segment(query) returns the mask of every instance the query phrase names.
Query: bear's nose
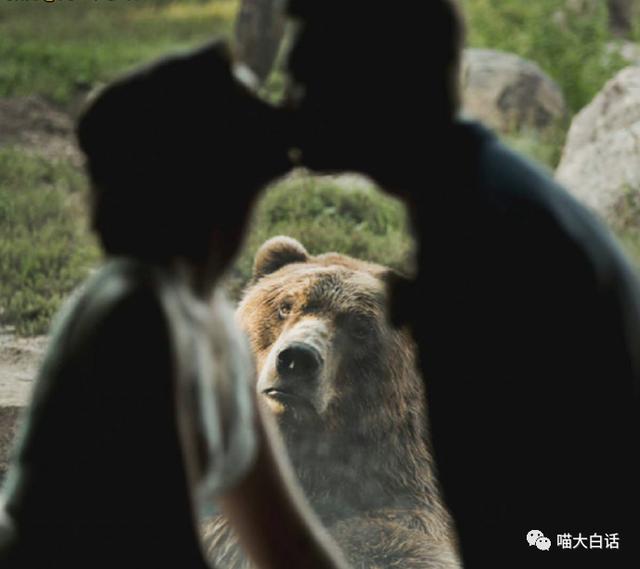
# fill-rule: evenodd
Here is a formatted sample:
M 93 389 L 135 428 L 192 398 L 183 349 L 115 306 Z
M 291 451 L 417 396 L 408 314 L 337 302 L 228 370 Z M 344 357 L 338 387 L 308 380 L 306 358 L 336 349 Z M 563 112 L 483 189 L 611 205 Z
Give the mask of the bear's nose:
M 321 357 L 318 351 L 313 347 L 307 344 L 301 343 L 293 343 L 278 354 L 277 361 L 277 372 L 283 378 L 313 376 L 315 377 L 321 366 Z

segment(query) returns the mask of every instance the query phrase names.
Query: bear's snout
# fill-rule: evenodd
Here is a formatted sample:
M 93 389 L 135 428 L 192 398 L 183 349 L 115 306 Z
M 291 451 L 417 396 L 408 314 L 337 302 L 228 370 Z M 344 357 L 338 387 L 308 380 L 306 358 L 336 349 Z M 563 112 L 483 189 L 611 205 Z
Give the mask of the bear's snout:
M 303 318 L 291 326 L 271 348 L 259 369 L 257 388 L 258 392 L 264 395 L 272 408 L 279 415 L 293 415 L 299 419 L 321 414 L 326 407 L 321 386 L 327 374 L 327 358 L 331 352 L 330 348 L 334 335 L 329 322 L 316 318 Z
M 277 371 L 282 380 L 312 380 L 316 379 L 322 366 L 322 358 L 317 349 L 308 344 L 300 342 L 294 342 L 278 353 L 276 366 Z

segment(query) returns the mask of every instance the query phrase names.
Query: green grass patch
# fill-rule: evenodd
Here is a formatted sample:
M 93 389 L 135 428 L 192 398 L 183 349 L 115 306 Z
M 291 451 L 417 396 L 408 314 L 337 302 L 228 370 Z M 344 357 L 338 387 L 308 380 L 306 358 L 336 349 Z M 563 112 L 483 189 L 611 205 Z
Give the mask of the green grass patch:
M 555 170 L 560 160 L 566 137 L 567 131 L 567 126 L 559 124 L 544 131 L 538 131 L 531 129 L 523 129 L 516 133 L 502 135 L 502 138 L 505 143 L 516 151 L 524 155 L 542 165 L 552 172 Z
M 620 241 L 625 251 L 633 262 L 636 268 L 640 270 L 640 228 L 634 228 L 623 231 L 616 232 L 616 235 Z
M 68 164 L 27 155 L 20 149 L 0 149 L 0 324 L 14 326 L 17 333 L 27 335 L 46 333 L 52 316 L 64 299 L 87 275 L 89 270 L 99 262 L 99 250 L 86 225 L 86 178 Z M 317 177 L 298 172 L 267 189 L 258 204 L 242 251 L 229 273 L 226 283 L 233 297 L 237 298 L 250 277 L 255 252 L 264 241 L 276 235 L 288 235 L 301 241 L 312 254 L 335 251 L 382 264 L 411 273 L 412 245 L 405 208 L 398 200 L 383 194 L 364 179 Z
M 83 201 L 86 182 L 84 177 L 68 164 L 27 155 L 19 149 L 0 149 L 0 324 L 14 326 L 19 334 L 29 335 L 47 332 L 51 317 L 58 308 L 62 299 L 86 276 L 89 268 L 97 262 L 98 251 L 86 228 Z
M 238 4 L 237 0 L 191 1 L 109 0 L 58 0 L 54 2 L 18 0 L 3 0 L 0 4 L 0 97 L 39 94 L 61 104 L 71 104 L 75 96 L 135 65 L 170 51 L 187 48 L 211 39 L 229 35 Z
M 412 246 L 405 206 L 399 201 L 382 193 L 363 179 L 322 177 L 315 177 L 298 172 L 267 189 L 257 208 L 243 248 L 229 276 L 229 288 L 235 297 L 250 278 L 255 251 L 269 238 L 278 235 L 285 235 L 298 239 L 313 255 L 333 251 L 381 264 L 406 272 L 411 272 Z

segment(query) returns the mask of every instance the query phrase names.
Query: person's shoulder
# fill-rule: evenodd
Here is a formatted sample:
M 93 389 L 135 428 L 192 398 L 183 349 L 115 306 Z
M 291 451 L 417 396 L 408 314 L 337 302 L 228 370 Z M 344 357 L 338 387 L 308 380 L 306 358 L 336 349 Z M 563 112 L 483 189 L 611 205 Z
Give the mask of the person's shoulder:
M 489 198 L 502 202 L 506 205 L 516 209 L 518 205 L 529 207 L 538 204 L 542 209 L 563 206 L 572 208 L 583 209 L 552 177 L 547 169 L 506 146 L 493 132 L 479 123 L 460 119 L 458 126 L 459 138 L 463 140 L 462 144 L 469 147 L 476 161 L 475 180 L 477 188 Z
M 45 405 L 53 386 L 70 385 L 81 385 L 89 369 L 94 374 L 96 366 L 107 368 L 107 362 L 118 363 L 132 357 L 134 350 L 152 352 L 161 365 L 165 357 L 170 357 L 170 339 L 169 324 L 161 301 L 158 280 L 153 268 L 141 265 L 134 261 L 115 259 L 106 262 L 91 274 L 87 280 L 75 290 L 55 318 L 49 336 L 49 345 L 38 375 L 33 405 Z
M 76 293 L 76 297 L 72 302 L 73 306 L 67 318 L 67 332 L 75 340 L 86 339 L 111 329 L 120 329 L 123 334 L 130 334 L 142 328 L 157 327 L 165 328 L 166 324 L 161 295 L 162 277 L 158 269 L 131 259 L 117 258 L 106 262 L 92 275 Z
M 560 245 L 557 251 L 573 250 L 575 255 L 582 257 L 600 274 L 622 271 L 629 276 L 633 273 L 628 260 L 610 230 L 590 211 L 553 178 L 551 172 L 506 146 L 497 136 L 481 125 L 468 121 L 461 121 L 460 126 L 465 136 L 473 140 L 476 150 L 475 191 L 479 193 L 483 202 L 490 208 L 510 219 L 510 227 L 519 227 L 523 236 L 538 241 L 540 245 L 553 244 Z

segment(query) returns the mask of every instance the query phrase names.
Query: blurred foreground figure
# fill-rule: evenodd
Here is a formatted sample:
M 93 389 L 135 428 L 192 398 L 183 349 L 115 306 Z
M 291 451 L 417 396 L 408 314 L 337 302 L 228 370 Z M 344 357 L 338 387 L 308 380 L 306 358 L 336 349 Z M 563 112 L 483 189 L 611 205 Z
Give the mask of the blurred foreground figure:
M 225 50 L 218 44 L 191 53 L 167 59 L 116 82 L 99 95 L 79 122 L 78 137 L 87 158 L 92 184 L 92 220 L 108 258 L 69 303 L 58 318 L 5 488 L 0 533 L 0 566 L 4 568 L 181 568 L 206 567 L 195 522 L 196 491 L 215 496 L 259 567 L 341 567 L 290 485 L 267 434 L 267 426 L 254 411 L 250 355 L 223 299 L 214 296 L 215 281 L 236 251 L 250 204 L 260 187 L 287 169 L 285 127 L 273 128 L 280 114 L 252 97 L 233 79 Z
M 290 0 L 289 9 L 301 27 L 288 67 L 301 92 L 299 141 L 305 165 L 318 170 L 359 170 L 407 202 L 418 244 L 418 275 L 412 282 L 399 281 L 393 289 L 392 310 L 398 323 L 409 324 L 419 345 L 422 369 L 427 385 L 433 444 L 445 498 L 455 520 L 466 568 L 580 566 L 591 560 L 603 567 L 640 567 L 638 533 L 638 402 L 640 366 L 640 290 L 634 270 L 606 229 L 544 172 L 506 148 L 482 126 L 458 120 L 458 68 L 462 31 L 456 11 L 447 0 L 433 0 L 419 4 L 406 0 L 389 5 L 353 0 Z M 558 534 L 599 535 L 604 548 L 559 551 Z M 531 529 L 540 531 L 552 544 L 547 552 L 530 545 L 526 538 Z

